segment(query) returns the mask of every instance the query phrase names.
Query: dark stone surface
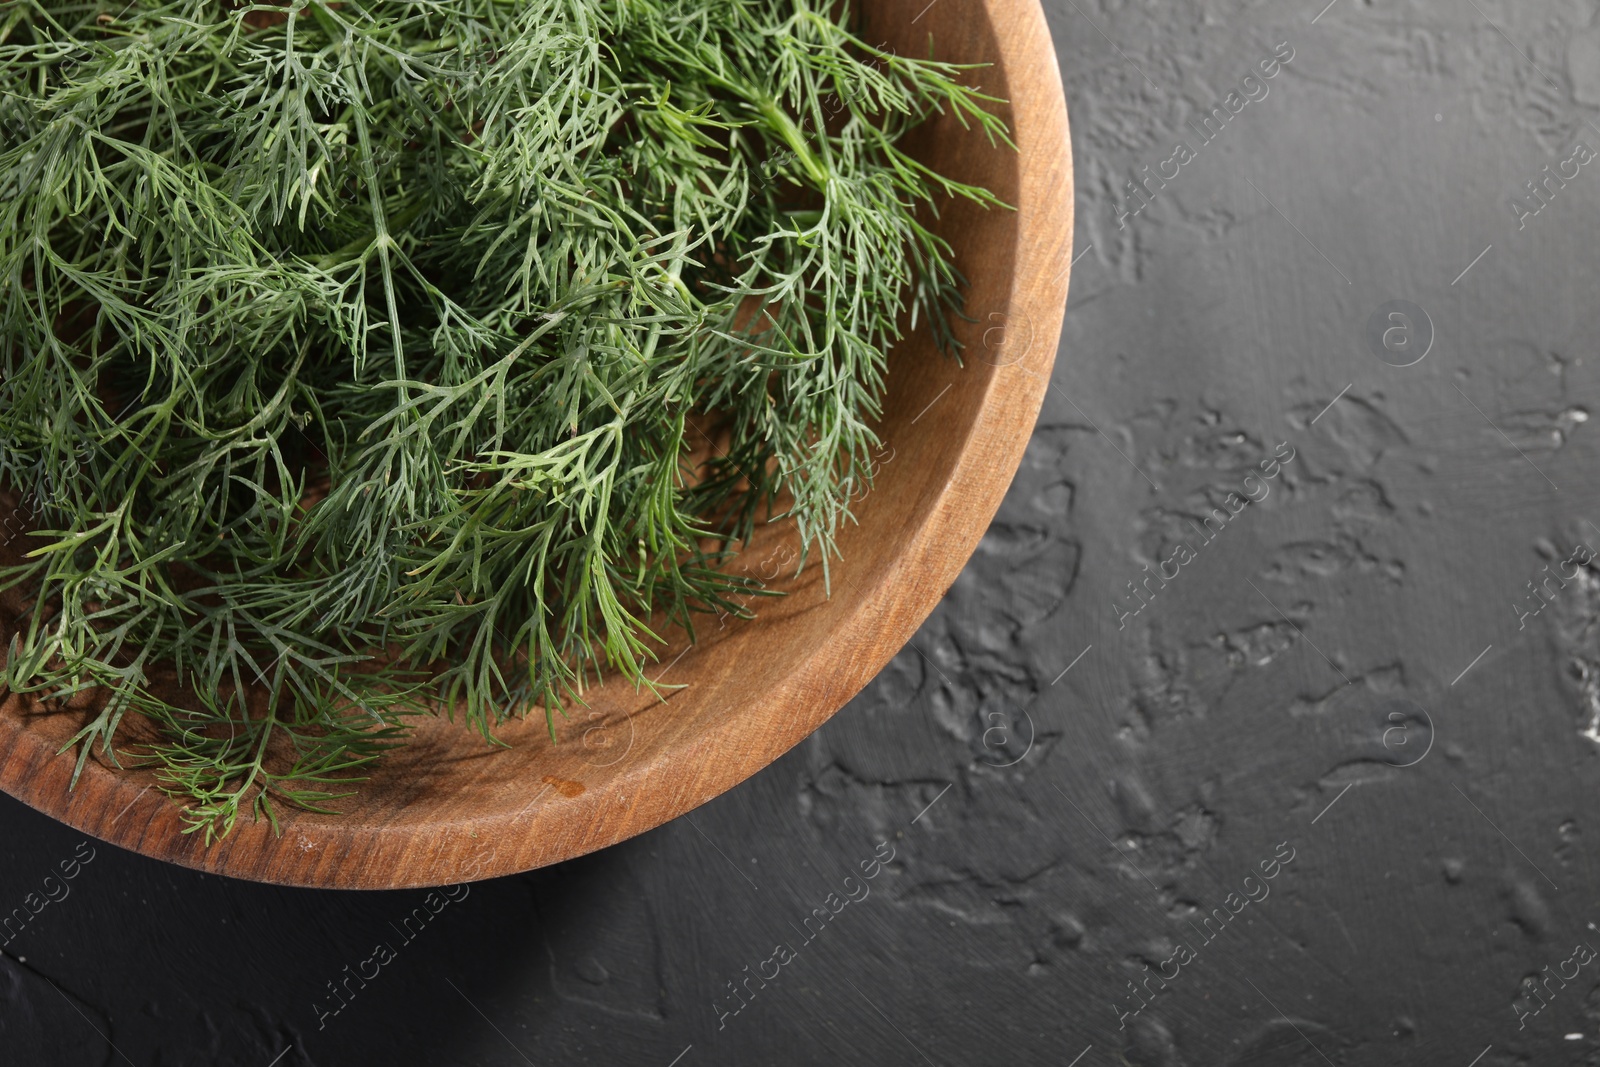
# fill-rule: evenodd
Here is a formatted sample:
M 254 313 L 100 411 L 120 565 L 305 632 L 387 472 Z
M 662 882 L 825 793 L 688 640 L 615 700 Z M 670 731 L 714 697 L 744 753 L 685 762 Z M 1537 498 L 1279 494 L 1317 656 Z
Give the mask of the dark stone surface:
M 1600 8 L 1591 0 L 1362 0 L 1169 2 L 1046 0 L 1072 107 L 1079 187 L 1079 259 L 1052 394 L 1015 487 L 974 561 L 914 642 L 862 696 L 795 752 L 729 795 L 644 838 L 563 867 L 485 884 L 402 927 L 425 893 L 343 895 L 259 887 L 173 869 L 102 846 L 11 943 L 0 961 L 0 1062 L 156 1065 L 878 1064 L 1278 1065 L 1600 1063 L 1600 965 L 1573 946 L 1599 943 L 1594 808 L 1600 693 L 1600 570 L 1567 561 L 1580 542 L 1600 548 L 1594 428 L 1598 166 L 1587 166 L 1520 221 L 1510 199 L 1584 143 L 1600 148 Z M 3 908 L 43 889 L 80 837 L 3 800 Z M 1187 128 L 1283 43 L 1294 58 L 1205 145 Z M 1147 208 L 1118 228 L 1123 182 L 1171 157 L 1180 139 L 1196 152 Z M 1136 616 L 1127 589 L 1184 543 L 1195 553 Z M 1211 507 L 1263 489 L 1208 540 L 1195 530 Z M 338 1007 L 327 985 L 348 968 L 377 974 Z M 729 985 L 763 968 L 771 977 L 739 1012 Z M 1565 570 L 1536 616 L 1526 583 Z M 1519 999 L 1524 977 L 1547 977 L 1545 1000 Z M 1270 481 L 1245 476 L 1292 448 Z M 1409 324 L 1386 318 L 1392 301 L 1410 301 Z

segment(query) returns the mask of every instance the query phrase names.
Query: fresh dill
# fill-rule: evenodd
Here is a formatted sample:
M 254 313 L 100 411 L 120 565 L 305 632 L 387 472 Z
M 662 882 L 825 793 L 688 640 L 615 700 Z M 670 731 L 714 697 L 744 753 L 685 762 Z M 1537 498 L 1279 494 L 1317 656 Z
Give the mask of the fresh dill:
M 1000 205 L 988 191 L 945 179 L 901 148 L 905 132 L 941 113 L 1000 143 L 1007 131 L 962 67 L 870 47 L 833 0 L 377 0 L 246 5 L 193 0 L 86 3 L 16 0 L 0 6 L 0 478 L 29 520 L 0 579 L 26 606 L 9 621 L 3 684 L 35 700 L 91 707 L 74 739 L 78 776 L 92 751 L 152 768 L 208 842 L 284 803 L 322 812 L 426 710 L 458 711 L 487 737 L 509 715 L 540 707 L 551 720 L 609 670 L 640 685 L 665 631 L 708 611 L 738 611 L 750 587 L 718 566 L 762 521 L 793 520 L 806 555 L 826 566 L 851 498 L 869 478 L 887 351 L 906 327 L 932 330 L 947 350 L 963 283 L 931 221 L 949 197 Z

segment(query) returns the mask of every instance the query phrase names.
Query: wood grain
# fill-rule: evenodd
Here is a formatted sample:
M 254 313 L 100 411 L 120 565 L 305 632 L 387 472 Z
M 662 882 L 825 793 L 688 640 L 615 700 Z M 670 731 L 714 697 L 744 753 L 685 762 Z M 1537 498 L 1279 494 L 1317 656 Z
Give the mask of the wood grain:
M 1020 461 L 1048 385 L 1066 297 L 1072 234 L 1073 185 L 1066 111 L 1056 58 L 1038 0 L 879 0 L 868 8 L 869 35 L 906 54 L 925 54 L 930 34 L 940 59 L 992 64 L 978 78 L 986 91 L 1003 98 L 1018 151 L 992 147 L 948 117 L 921 131 L 916 151 L 956 178 L 989 186 L 1017 209 L 1011 213 L 954 205 L 938 222 L 969 282 L 964 367 L 940 356 L 925 335 L 912 336 L 892 353 L 888 397 L 880 431 L 886 447 L 877 485 L 855 506 L 859 522 L 839 537 L 843 560 L 830 569 L 831 596 L 819 568 L 809 566 L 799 580 L 778 583 L 788 596 L 760 601 L 754 620 L 709 621 L 693 648 L 675 642 L 653 672 L 665 699 L 615 681 L 591 692 L 590 707 L 575 709 L 552 745 L 540 720 L 503 730 L 509 748 L 492 748 L 458 722 L 429 721 L 333 816 L 286 812 L 279 837 L 264 823 L 241 822 L 226 841 L 210 848 L 182 833 L 179 812 L 146 775 L 89 762 L 75 790 L 67 788 L 73 760 L 57 754 L 78 720 L 71 714 L 25 714 L 15 697 L 0 708 L 0 788 L 40 811 L 110 843 L 186 866 L 245 879 L 301 886 L 370 889 L 440 885 L 516 873 L 604 848 L 688 812 L 759 771 L 829 719 L 904 645 L 952 583 L 993 517 Z M 772 527 L 734 565 L 774 574 L 787 546 L 786 531 Z

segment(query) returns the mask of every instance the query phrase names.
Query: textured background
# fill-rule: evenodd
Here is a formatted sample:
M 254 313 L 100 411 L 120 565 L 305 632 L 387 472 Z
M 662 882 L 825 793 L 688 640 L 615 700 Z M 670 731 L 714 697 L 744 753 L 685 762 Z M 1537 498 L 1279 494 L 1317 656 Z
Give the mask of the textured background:
M 1570 0 L 1306 0 L 1045 0 L 1067 86 L 1078 171 L 1078 259 L 1054 383 L 1022 471 L 978 555 L 916 639 L 860 697 L 786 759 L 692 815 L 611 851 L 553 869 L 474 886 L 406 942 L 397 930 L 425 893 L 332 894 L 253 886 L 170 868 L 102 846 L 0 957 L 0 1062 L 172 1065 L 919 1064 L 1195 1065 L 1600 1063 L 1600 964 L 1575 945 L 1600 942 L 1593 817 L 1600 693 L 1600 570 L 1561 563 L 1600 538 L 1591 407 L 1600 166 L 1585 166 L 1535 214 L 1511 205 L 1526 183 L 1600 140 L 1600 4 Z M 74 856 L 80 837 L 1 798 L 0 900 L 8 910 Z M 1203 148 L 1187 126 L 1286 42 L 1294 59 Z M 1118 225 L 1127 180 L 1171 157 L 1178 140 L 1199 150 L 1143 211 Z M 1195 554 L 1136 616 L 1128 587 L 1187 540 Z M 400 948 L 339 1012 L 327 984 L 362 966 L 380 940 Z M 1207 542 L 1189 525 L 1248 486 L 1257 497 Z M 1388 340 L 1369 341 L 1368 319 L 1397 299 L 1415 305 Z M 1539 610 L 1527 584 L 1564 569 Z M 811 941 L 799 924 L 818 907 L 832 916 Z M 1244 477 L 1292 448 L 1272 481 Z

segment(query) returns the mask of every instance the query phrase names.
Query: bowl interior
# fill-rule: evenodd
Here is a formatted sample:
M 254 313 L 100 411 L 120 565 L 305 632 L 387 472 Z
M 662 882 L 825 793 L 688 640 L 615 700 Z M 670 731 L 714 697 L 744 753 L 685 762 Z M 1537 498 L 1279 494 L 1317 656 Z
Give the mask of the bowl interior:
M 866 37 L 904 54 L 927 55 L 930 35 L 937 58 L 990 65 L 970 77 L 999 98 L 1019 151 L 994 146 L 947 115 L 917 132 L 914 153 L 954 178 L 990 187 L 1017 211 L 983 211 L 961 202 L 942 210 L 937 229 L 951 242 L 968 283 L 964 366 L 939 354 L 924 330 L 909 335 L 892 353 L 878 481 L 854 506 L 858 524 L 843 529 L 826 588 L 819 565 L 792 579 L 793 539 L 783 527 L 766 528 L 735 562 L 788 595 L 752 601 L 753 620 L 706 618 L 693 645 L 676 634 L 650 674 L 662 687 L 658 695 L 614 680 L 592 691 L 549 740 L 541 715 L 499 731 L 508 748 L 492 748 L 459 721 L 429 720 L 332 817 L 279 809 L 283 835 L 243 819 L 227 840 L 210 848 L 182 831 L 179 813 L 146 773 L 115 770 L 91 759 L 74 791 L 67 789 L 73 758 L 56 754 L 79 722 L 77 715 L 31 712 L 13 695 L 0 710 L 0 788 L 46 813 L 112 843 L 187 866 L 254 880 L 323 887 L 386 888 L 444 884 L 517 872 L 593 851 L 668 821 L 743 781 L 808 735 L 854 695 L 910 637 L 954 579 L 997 509 L 1037 417 L 1059 333 L 1071 244 L 1071 171 L 1065 111 L 1053 48 L 1036 0 L 877 0 L 867 6 Z

